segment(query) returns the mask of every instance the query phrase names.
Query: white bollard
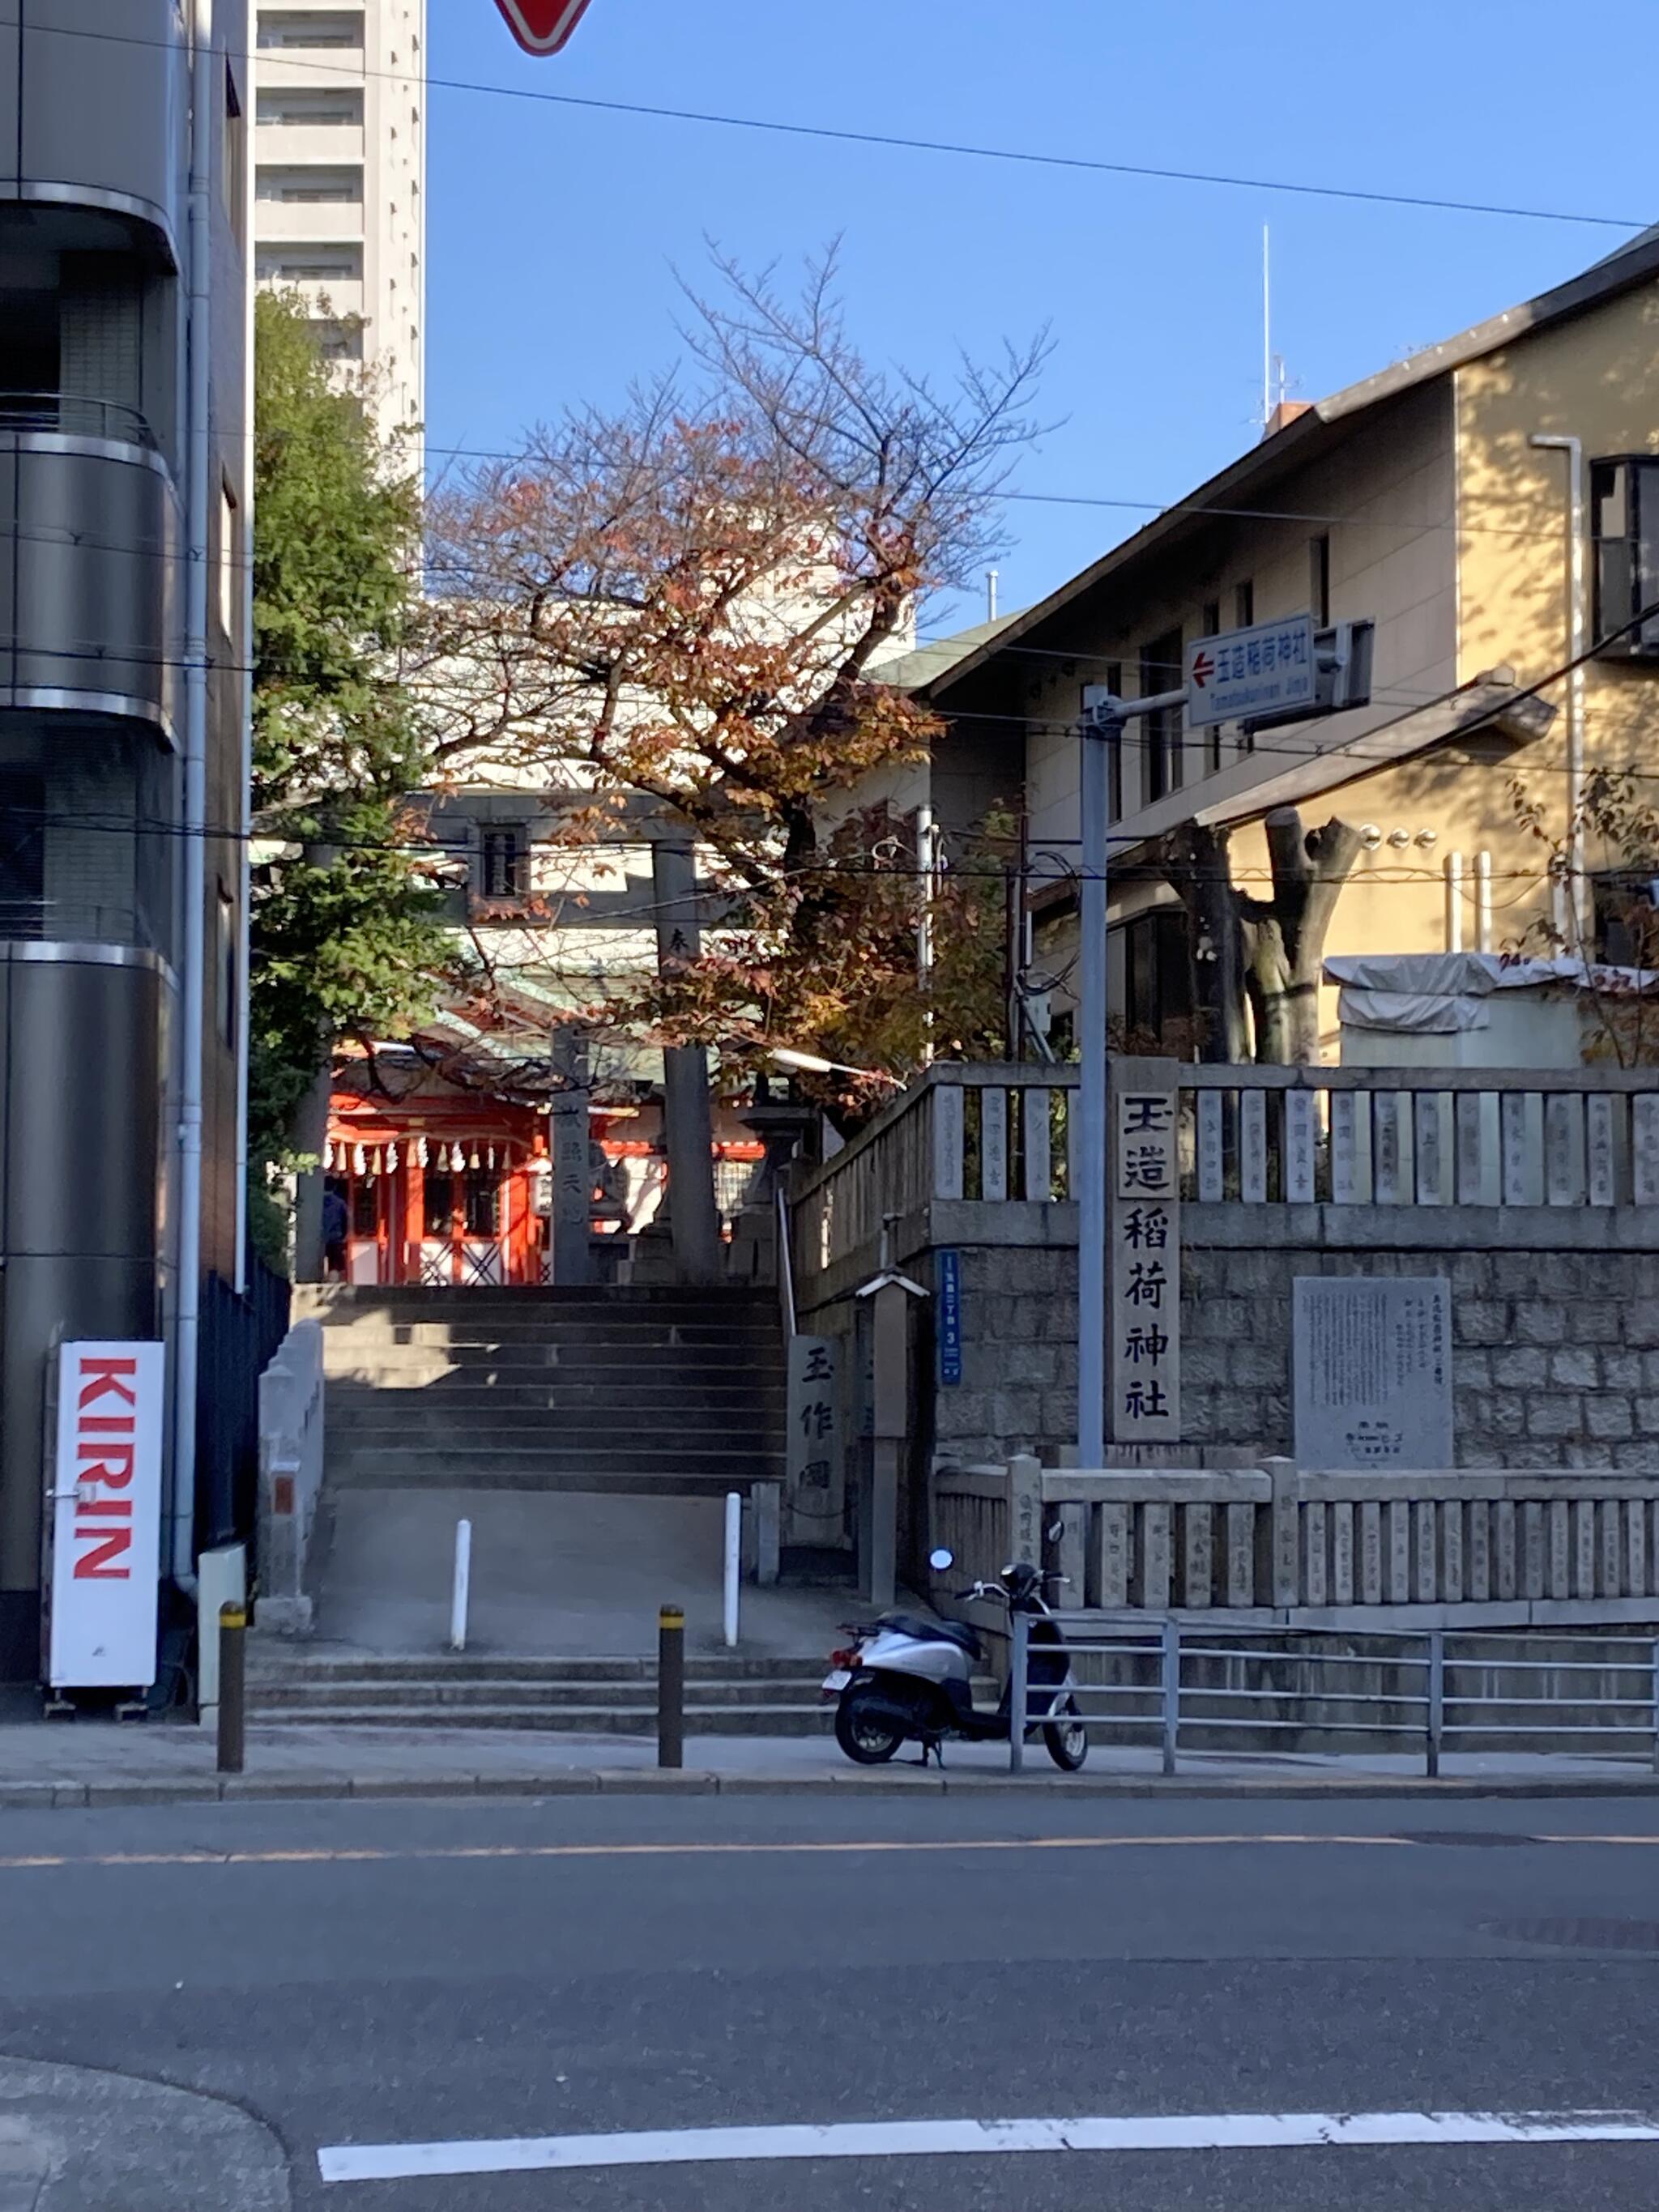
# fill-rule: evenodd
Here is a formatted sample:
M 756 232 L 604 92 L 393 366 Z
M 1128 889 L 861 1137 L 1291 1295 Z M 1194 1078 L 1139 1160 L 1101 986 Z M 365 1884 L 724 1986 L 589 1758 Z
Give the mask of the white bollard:
M 469 1603 L 471 1537 L 471 1522 L 465 1518 L 458 1521 L 456 1530 L 450 1636 L 450 1649 L 458 1653 L 464 1651 L 466 1645 Z
M 742 1495 L 735 1492 L 726 1494 L 725 1510 L 724 1548 L 724 1638 L 726 1648 L 735 1648 L 738 1641 L 739 1577 L 741 1559 Z

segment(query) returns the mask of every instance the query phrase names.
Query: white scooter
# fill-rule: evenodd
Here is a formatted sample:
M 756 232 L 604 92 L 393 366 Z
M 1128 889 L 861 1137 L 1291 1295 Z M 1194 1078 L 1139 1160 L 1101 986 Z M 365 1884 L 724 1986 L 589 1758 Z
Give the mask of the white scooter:
M 945 1620 L 892 1612 L 872 1626 L 854 1629 L 855 1645 L 834 1652 L 823 1692 L 838 1696 L 835 1735 L 843 1753 L 857 1765 L 876 1765 L 890 1760 L 905 1741 L 921 1741 L 924 1766 L 931 1756 L 942 1765 L 942 1740 L 948 1735 L 969 1741 L 1008 1741 L 1012 1726 L 1010 1686 L 993 1711 L 974 1706 L 971 1670 L 982 1656 L 979 1638 L 969 1626 Z M 963 1597 L 998 1599 L 1030 1620 L 1027 1729 L 1040 1728 L 1050 1758 L 1065 1771 L 1077 1771 L 1086 1760 L 1089 1735 L 1077 1707 L 1073 1678 L 1061 1633 L 1042 1595 L 1042 1574 L 1024 1562 L 1006 1565 L 995 1583 L 975 1583 Z M 930 1565 L 940 1573 L 954 1564 L 953 1554 L 942 1548 L 931 1555 Z

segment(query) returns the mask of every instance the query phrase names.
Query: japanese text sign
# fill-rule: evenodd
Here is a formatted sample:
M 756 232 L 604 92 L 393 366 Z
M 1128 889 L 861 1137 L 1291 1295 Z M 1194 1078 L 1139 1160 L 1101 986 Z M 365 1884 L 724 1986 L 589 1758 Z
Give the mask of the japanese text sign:
M 1283 714 L 1316 704 L 1317 668 L 1311 615 L 1305 613 L 1191 642 L 1186 654 L 1188 726 L 1201 727 L 1228 721 Z

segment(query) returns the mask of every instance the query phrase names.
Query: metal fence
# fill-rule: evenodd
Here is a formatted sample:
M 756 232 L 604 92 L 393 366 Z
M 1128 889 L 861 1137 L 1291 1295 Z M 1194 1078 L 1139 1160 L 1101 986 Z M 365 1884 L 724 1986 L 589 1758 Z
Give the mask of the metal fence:
M 290 1285 L 255 1256 L 250 1256 L 246 1295 L 240 1295 L 217 1274 L 210 1274 L 203 1288 L 198 1406 L 197 1528 L 203 1548 L 254 1534 L 258 1475 L 258 1382 L 260 1375 L 283 1340 L 289 1324 Z
M 1270 1757 L 1296 1751 L 1420 1752 L 1427 1776 L 1437 1776 L 1444 1752 L 1562 1751 L 1642 1759 L 1659 1772 L 1659 1637 L 1388 1632 L 1342 1639 L 1310 1632 L 1196 1629 L 1175 1621 L 1121 1624 L 1092 1613 L 1056 1614 L 1072 1664 L 1076 1714 L 1093 1736 L 1158 1750 L 1164 1775 L 1175 1775 L 1182 1750 Z M 1032 1680 L 1029 1618 L 1012 1617 L 1010 1656 L 1010 1771 L 1021 1771 L 1027 1727 L 1041 1725 L 1051 1689 Z

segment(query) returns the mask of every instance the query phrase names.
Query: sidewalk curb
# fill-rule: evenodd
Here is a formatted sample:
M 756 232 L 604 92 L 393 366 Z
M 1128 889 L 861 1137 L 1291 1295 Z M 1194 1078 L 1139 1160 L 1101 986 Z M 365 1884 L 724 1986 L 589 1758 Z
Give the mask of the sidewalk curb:
M 808 1776 L 724 1774 L 707 1770 L 567 1769 L 542 1775 L 382 1778 L 251 1776 L 139 1783 L 0 1783 L 0 1811 L 295 1801 L 360 1802 L 618 1796 L 760 1797 L 799 1796 L 982 1796 L 1274 1801 L 1360 1798 L 1370 1800 L 1554 1800 L 1659 1797 L 1659 1776 L 1571 1778 L 1330 1776 L 1327 1777 L 1007 1776 L 987 1773 L 869 1774 L 855 1770 Z

